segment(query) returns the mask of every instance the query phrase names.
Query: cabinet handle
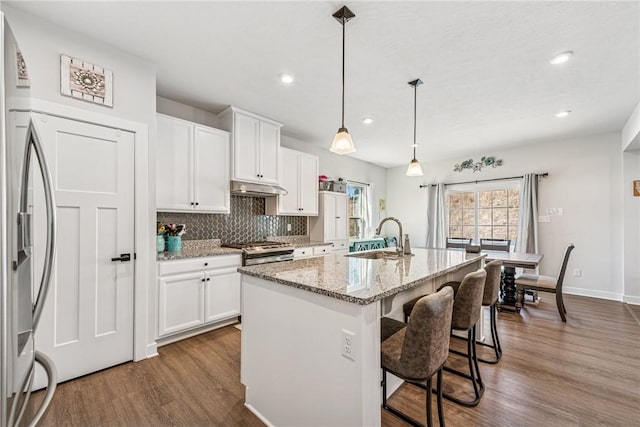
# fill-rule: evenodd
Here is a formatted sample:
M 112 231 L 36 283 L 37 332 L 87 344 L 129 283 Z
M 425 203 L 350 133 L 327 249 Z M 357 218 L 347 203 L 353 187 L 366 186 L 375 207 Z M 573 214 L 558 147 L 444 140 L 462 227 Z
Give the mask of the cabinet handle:
M 202 282 L 206 282 L 205 281 L 204 277 L 203 279 L 201 279 Z
M 195 205 L 198 206 L 199 204 L 199 202 L 196 202 Z
M 204 266 L 208 266 L 208 262 L 206 262 L 205 261 Z
M 194 204 L 194 202 L 191 202 L 190 205 L 193 206 Z
M 210 278 L 208 276 L 206 280 L 209 281 L 210 281 Z

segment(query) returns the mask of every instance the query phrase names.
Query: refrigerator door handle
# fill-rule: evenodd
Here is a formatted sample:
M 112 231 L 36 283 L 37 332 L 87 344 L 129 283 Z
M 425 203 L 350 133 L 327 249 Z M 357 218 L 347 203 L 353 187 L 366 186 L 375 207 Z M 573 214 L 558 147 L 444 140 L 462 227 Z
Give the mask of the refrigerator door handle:
M 26 234 L 18 238 L 19 247 L 18 262 L 23 258 L 30 256 L 26 251 L 31 252 L 31 228 L 30 219 L 26 225 L 25 220 L 28 216 L 28 190 L 29 170 L 32 146 L 36 155 L 43 181 L 47 220 L 46 228 L 47 230 L 45 259 L 43 271 L 39 289 L 33 308 L 33 323 L 32 330 L 35 332 L 41 316 L 51 279 L 56 248 L 56 206 L 52 178 L 47 164 L 43 147 L 33 121 L 30 119 L 27 135 L 27 142 L 25 148 L 21 190 L 19 219 L 21 227 L 18 228 Z

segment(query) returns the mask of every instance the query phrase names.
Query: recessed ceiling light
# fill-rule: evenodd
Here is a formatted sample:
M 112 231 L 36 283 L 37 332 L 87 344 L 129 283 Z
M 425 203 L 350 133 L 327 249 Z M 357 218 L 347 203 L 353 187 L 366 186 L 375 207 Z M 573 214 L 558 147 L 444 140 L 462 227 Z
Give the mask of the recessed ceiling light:
M 566 62 L 572 57 L 573 53 L 572 51 L 567 51 L 559 54 L 553 57 L 550 61 L 550 63 L 554 65 L 558 65 Z
M 566 118 L 571 112 L 571 110 L 563 110 L 565 111 L 558 112 L 555 116 L 559 118 Z
M 372 124 L 374 121 L 375 120 L 371 117 L 366 117 L 362 119 L 362 122 L 367 125 Z
M 294 79 L 294 77 L 293 76 L 289 74 L 284 73 L 280 75 L 280 79 L 282 83 L 286 84 L 290 84 L 293 83 Z

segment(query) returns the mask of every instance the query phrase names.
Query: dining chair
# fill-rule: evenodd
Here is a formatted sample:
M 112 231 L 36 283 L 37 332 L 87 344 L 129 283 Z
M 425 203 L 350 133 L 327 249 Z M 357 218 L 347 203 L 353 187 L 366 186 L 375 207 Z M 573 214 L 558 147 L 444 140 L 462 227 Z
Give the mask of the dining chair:
M 531 274 L 522 274 L 516 277 L 515 282 L 519 299 L 524 303 L 524 292 L 527 290 L 533 290 L 543 292 L 556 293 L 556 302 L 559 314 L 563 322 L 566 322 L 566 317 L 567 311 L 564 304 L 562 288 L 569 258 L 571 253 L 575 246 L 571 243 L 566 248 L 558 277 L 547 276 Z
M 454 301 L 452 287 L 446 287 L 436 293 L 422 297 L 415 305 L 413 313 L 407 324 L 385 317 L 381 318 L 381 365 L 383 373 L 382 387 L 383 391 L 383 408 L 407 422 L 415 426 L 422 426 L 416 420 L 388 404 L 386 384 L 387 371 L 411 383 L 418 385 L 426 391 L 426 425 L 432 427 L 432 376 L 437 373 L 436 393 L 439 423 L 441 427 L 445 426 L 442 396 L 442 370 L 448 356 L 449 348 L 449 333 L 451 326 Z
M 469 238 L 447 237 L 446 242 L 446 248 L 462 248 L 462 249 L 466 248 L 466 246 L 471 244 L 472 240 L 471 238 L 470 238 Z
M 481 237 L 480 242 L 481 250 L 499 251 L 510 252 L 511 239 L 482 239 Z

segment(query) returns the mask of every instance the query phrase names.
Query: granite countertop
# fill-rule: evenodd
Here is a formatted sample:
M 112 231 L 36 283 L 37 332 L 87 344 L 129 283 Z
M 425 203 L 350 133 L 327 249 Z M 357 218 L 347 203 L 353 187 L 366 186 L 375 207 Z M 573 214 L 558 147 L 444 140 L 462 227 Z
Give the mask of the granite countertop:
M 471 264 L 486 256 L 485 254 L 439 249 L 429 249 L 413 248 L 413 256 L 405 256 L 398 259 L 389 258 L 369 259 L 343 255 L 328 255 L 285 262 L 243 267 L 237 269 L 241 273 L 259 278 L 329 296 L 349 302 L 366 305 L 403 291 L 428 280 L 456 270 L 461 267 Z
M 242 254 L 242 250 L 233 248 L 221 247 L 219 239 L 212 239 L 208 240 L 187 240 L 183 241 L 183 250 L 180 252 L 167 252 L 157 253 L 157 261 L 178 260 L 183 259 L 235 254 Z
M 303 247 L 320 246 L 331 245 L 330 242 L 315 241 L 311 241 L 309 235 L 294 235 L 292 236 L 267 236 L 265 240 L 280 242 L 288 243 L 295 248 Z

